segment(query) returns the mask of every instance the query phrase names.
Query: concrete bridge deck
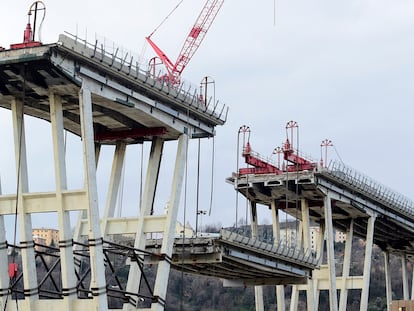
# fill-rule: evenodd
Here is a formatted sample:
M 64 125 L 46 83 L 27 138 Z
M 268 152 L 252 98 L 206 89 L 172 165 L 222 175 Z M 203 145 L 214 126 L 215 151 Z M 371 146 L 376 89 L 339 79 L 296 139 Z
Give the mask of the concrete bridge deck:
M 324 199 L 329 192 L 332 197 L 332 218 L 333 226 L 344 233 L 349 226 L 350 220 L 354 219 L 354 234 L 359 237 L 365 238 L 367 234 L 367 220 L 374 213 L 376 217 L 374 232 L 374 243 L 384 250 L 407 255 L 410 259 L 414 254 L 414 204 L 411 200 L 362 174 L 340 163 L 334 163 L 328 168 L 319 168 L 312 172 L 306 171 L 286 173 L 279 175 L 274 174 L 240 175 L 235 174 L 227 179 L 242 195 L 260 204 L 270 206 L 272 200 L 276 201 L 277 208 L 285 211 L 294 218 L 302 219 L 300 199 L 305 198 L 309 205 L 309 220 L 320 223 L 325 221 Z
M 189 273 L 219 278 L 223 280 L 225 286 L 231 287 L 240 286 L 306 284 L 312 276 L 312 271 L 319 268 L 319 260 L 314 254 L 302 249 L 289 247 L 281 243 L 269 244 L 230 231 L 222 230 L 218 235 L 212 236 L 175 239 L 172 257 L 161 253 L 162 239 L 148 239 L 145 250 L 140 250 L 130 246 L 132 241 L 126 237 L 117 242 L 103 241 L 103 250 L 106 260 L 105 269 L 108 276 L 106 285 L 109 296 L 122 301 L 127 300 L 126 295 L 132 295 L 150 300 L 154 297 L 137 293 L 132 294 L 126 291 L 126 284 L 121 281 L 122 267 L 137 264 L 141 266 L 157 264 L 161 261 L 169 261 L 173 268 Z M 40 277 L 38 286 L 39 296 L 43 299 L 58 299 L 64 296 L 59 276 L 60 254 L 59 248 L 36 244 L 36 266 Z M 77 291 L 80 298 L 89 298 L 92 294 L 89 288 L 90 276 L 90 253 L 88 243 L 81 243 L 75 242 L 76 248 L 75 254 L 76 258 Z M 23 286 L 23 274 L 21 271 L 12 284 L 11 293 L 20 299 L 24 297 Z M 19 254 L 22 249 L 19 245 L 8 245 L 9 249 L 14 249 Z M 21 257 L 17 254 L 17 263 Z
M 289 284 L 305 284 L 312 274 L 312 270 L 319 268 L 319 259 L 308 250 L 286 246 L 282 243 L 270 244 L 229 231 L 222 230 L 218 237 L 176 238 L 171 262 L 177 269 L 192 273 L 220 278 L 224 280 L 224 286 L 274 285 Z M 146 250 L 156 255 L 161 243 L 156 240 L 148 240 Z M 151 256 L 150 261 L 158 258 Z
M 64 128 L 77 135 L 81 135 L 79 106 L 79 92 L 84 80 L 91 80 L 92 93 L 95 140 L 102 144 L 113 144 L 117 140 L 125 140 L 128 144 L 151 140 L 153 136 L 162 135 L 165 140 L 176 140 L 184 127 L 191 127 L 195 137 L 209 137 L 214 135 L 214 127 L 225 123 L 228 108 L 210 99 L 200 100 L 196 86 L 184 85 L 174 87 L 164 83 L 162 79 L 153 75 L 130 57 L 107 52 L 97 41 L 95 46 L 68 35 L 60 35 L 58 43 L 23 49 L 0 51 L 0 107 L 11 109 L 12 99 L 24 100 L 25 114 L 38 118 L 50 121 L 49 96 L 53 94 L 61 96 L 63 108 Z

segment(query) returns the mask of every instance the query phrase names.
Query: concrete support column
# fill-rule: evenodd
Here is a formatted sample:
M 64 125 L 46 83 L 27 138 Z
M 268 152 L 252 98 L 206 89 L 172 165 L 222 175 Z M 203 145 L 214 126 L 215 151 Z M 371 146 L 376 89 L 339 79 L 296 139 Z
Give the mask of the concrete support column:
M 88 221 L 88 214 L 87 210 L 83 210 L 79 212 L 77 223 L 74 230 L 73 236 L 73 240 L 76 241 L 80 241 L 80 232 L 81 234 L 83 224 Z M 101 144 L 97 143 L 95 143 L 95 159 L 96 163 L 95 166 L 97 169 L 101 148 Z M 78 245 L 74 245 L 74 250 L 77 250 L 79 246 Z M 84 188 L 86 188 L 86 177 L 84 183 Z
M 258 229 L 257 207 L 256 202 L 250 201 L 251 209 L 251 225 L 252 239 L 257 239 Z M 255 295 L 255 303 L 256 311 L 264 311 L 263 287 L 264 286 L 256 286 L 254 287 Z
M 274 245 L 277 245 L 280 241 L 281 238 L 280 235 L 279 210 L 277 209 L 276 202 L 273 200 L 271 203 L 272 221 L 272 225 L 274 241 Z M 277 311 L 285 311 L 285 295 L 284 286 L 282 285 L 277 285 L 276 288 L 276 293 Z
M 18 217 L 20 232 L 20 241 L 22 261 L 23 279 L 26 303 L 29 309 L 33 309 L 33 303 L 38 300 L 37 285 L 37 280 L 35 260 L 34 244 L 32 234 L 32 226 L 31 215 L 25 213 L 23 194 L 29 192 L 28 183 L 27 160 L 26 152 L 25 135 L 23 103 L 19 102 L 14 99 L 11 105 L 13 124 L 16 167 L 18 182 L 18 192 L 17 197 Z
M 102 219 L 101 228 L 102 235 L 106 238 L 107 232 L 108 217 L 114 217 L 115 209 L 118 197 L 123 169 L 125 156 L 126 146 L 126 142 L 117 142 L 116 145 L 112 166 L 110 179 L 108 188 L 108 192 L 104 214 Z
M 316 255 L 319 260 L 319 265 L 322 265 L 323 258 L 324 254 L 324 250 L 325 232 L 325 224 L 326 223 L 322 222 L 319 225 L 319 230 L 316 247 Z M 314 284 L 314 288 L 315 294 L 314 293 L 315 301 L 315 308 L 318 309 L 320 292 L 319 285 L 319 280 L 316 278 L 313 279 Z
M 76 278 L 74 273 L 75 269 L 74 265 L 72 232 L 69 212 L 65 210 L 62 191 L 67 190 L 67 184 L 64 139 L 63 113 L 61 97 L 51 93 L 50 96 L 50 115 L 52 131 L 52 136 L 54 156 L 56 191 L 56 200 L 57 204 L 56 208 L 58 212 L 59 234 L 59 242 L 61 265 L 62 289 L 67 310 L 72 310 L 72 306 L 71 302 L 76 296 Z
M 4 304 L 7 297 L 9 284 L 8 267 L 7 243 L 6 237 L 6 233 L 4 220 L 4 216 L 0 214 L 0 310 L 5 310 Z M 2 194 L 1 187 L 1 179 L 0 182 L 0 195 Z
M 319 227 L 319 231 L 316 249 L 317 249 L 317 258 L 319 258 L 319 264 L 321 265 L 323 262 L 323 257 L 325 252 L 324 245 L 326 229 L 325 223 L 323 222 L 321 222 Z
M 85 169 L 86 176 L 85 177 L 88 200 L 88 230 L 90 257 L 91 273 L 91 287 L 94 303 L 94 308 L 103 311 L 108 309 L 107 300 L 103 248 L 102 237 L 100 229 L 100 225 L 98 199 L 96 176 L 96 168 L 95 151 L 94 136 L 91 93 L 87 86 L 87 80 L 84 78 L 82 87 L 80 91 L 79 98 L 81 129 L 81 134 L 83 146 Z
M 409 295 L 408 291 L 409 291 L 408 285 L 407 270 L 406 262 L 407 262 L 405 253 L 402 255 L 401 256 L 402 271 L 403 291 L 403 300 L 409 300 Z
M 350 268 L 352 248 L 353 234 L 354 221 L 355 220 L 351 219 L 348 227 L 346 233 L 345 250 L 344 254 L 342 274 L 342 288 L 340 294 L 339 311 L 346 311 L 348 294 L 347 284 L 347 280 L 349 276 L 350 272 Z
M 361 293 L 361 298 L 360 311 L 364 311 L 368 309 L 369 287 L 370 282 L 371 262 L 372 250 L 374 234 L 374 230 L 376 217 L 375 213 L 368 218 L 367 231 L 365 250 L 364 266 L 363 277 L 363 285 Z
M 338 311 L 338 304 L 336 284 L 335 257 L 334 259 L 334 244 L 335 240 L 333 228 L 332 212 L 331 203 L 331 198 L 329 192 L 325 197 L 324 201 L 325 223 L 326 228 L 327 252 L 328 263 L 329 275 L 329 291 L 330 311 Z
M 310 227 L 309 210 L 309 206 L 308 201 L 304 198 L 302 198 L 301 201 L 302 226 L 303 232 L 303 246 L 304 250 L 310 252 L 311 250 L 311 244 Z M 317 310 L 315 306 L 314 287 L 313 280 L 308 280 L 307 289 L 307 310 L 313 311 L 312 310 L 316 311 Z
M 392 297 L 392 289 L 391 276 L 390 259 L 390 255 L 388 251 L 385 251 L 384 254 L 385 276 L 386 288 L 386 295 L 387 307 L 387 311 L 391 311 Z
M 156 190 L 158 182 L 159 172 L 161 164 L 162 153 L 164 145 L 164 141 L 160 138 L 154 138 L 152 142 L 148 163 L 142 200 L 141 205 L 141 209 L 139 212 L 139 216 L 134 246 L 134 248 L 144 250 L 146 242 L 146 234 L 144 231 L 144 227 L 145 217 L 151 215 Z M 127 291 L 133 293 L 138 293 L 142 274 L 138 264 L 134 264 L 130 266 L 129 275 L 127 285 Z M 124 306 L 124 311 L 128 307 L 126 303 Z M 130 301 L 135 303 L 137 301 Z
M 412 278 L 411 291 L 411 300 L 414 300 L 414 270 L 413 268 L 412 274 Z
M 311 248 L 310 224 L 309 213 L 309 206 L 308 202 L 305 198 L 301 198 L 301 211 L 302 221 L 301 219 L 302 231 L 301 233 L 302 237 L 302 247 L 306 250 Z
M 293 285 L 292 288 L 291 301 L 290 305 L 290 309 L 291 311 L 295 311 L 298 309 L 299 295 L 299 286 L 297 285 Z M 296 238 L 296 246 L 294 246 L 298 248 L 301 247 L 303 239 L 303 232 L 302 223 L 299 223 L 299 226 Z M 290 247 L 293 247 L 293 245 L 290 245 Z
M 165 255 L 167 258 L 171 258 L 173 248 L 177 218 L 181 194 L 185 176 L 185 170 L 187 161 L 188 145 L 188 134 L 186 133 L 179 136 L 176 158 L 174 173 L 170 197 L 167 207 L 167 219 L 160 253 Z M 170 261 L 164 260 L 159 262 L 157 272 L 154 288 L 154 295 L 159 297 L 159 301 L 151 306 L 153 311 L 163 311 L 167 289 L 170 270 Z

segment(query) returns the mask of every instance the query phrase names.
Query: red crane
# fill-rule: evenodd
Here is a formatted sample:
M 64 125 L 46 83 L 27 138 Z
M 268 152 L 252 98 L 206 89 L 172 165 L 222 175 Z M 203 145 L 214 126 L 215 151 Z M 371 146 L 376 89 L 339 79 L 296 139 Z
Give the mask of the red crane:
M 151 39 L 152 34 L 145 38 L 152 47 L 167 69 L 167 74 L 166 78 L 168 82 L 174 85 L 180 84 L 181 74 L 193 56 L 203 40 L 225 0 L 207 0 L 201 12 L 189 33 L 185 41 L 177 59 L 174 64 L 167 56 Z

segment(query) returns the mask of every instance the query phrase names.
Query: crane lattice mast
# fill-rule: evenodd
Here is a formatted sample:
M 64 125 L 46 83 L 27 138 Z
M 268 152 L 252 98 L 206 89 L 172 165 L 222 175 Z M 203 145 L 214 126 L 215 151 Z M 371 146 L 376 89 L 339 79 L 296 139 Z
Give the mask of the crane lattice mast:
M 171 84 L 179 84 L 180 82 L 181 74 L 191 59 L 203 40 L 225 0 L 207 0 L 201 12 L 189 33 L 186 39 L 175 63 L 172 62 L 168 57 L 151 39 L 151 35 L 146 38 L 146 39 L 166 67 L 168 74 L 168 79 Z

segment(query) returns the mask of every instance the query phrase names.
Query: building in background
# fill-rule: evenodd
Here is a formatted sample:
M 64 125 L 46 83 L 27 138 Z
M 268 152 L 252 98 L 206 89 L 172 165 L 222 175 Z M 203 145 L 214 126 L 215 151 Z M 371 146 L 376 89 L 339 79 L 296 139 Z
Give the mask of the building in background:
M 291 222 L 286 224 L 281 223 L 280 238 L 280 242 L 284 244 L 295 247 L 297 243 L 298 231 L 300 229 L 295 226 L 295 222 Z M 312 251 L 316 251 L 320 228 L 319 226 L 310 226 L 310 243 Z M 345 243 L 346 239 L 346 233 L 335 229 L 335 242 Z
M 183 233 L 185 238 L 191 238 L 195 236 L 195 232 L 191 225 L 187 222 L 188 223 L 184 226 L 178 221 L 177 220 L 176 229 L 176 239 L 177 237 L 181 238 L 183 237 Z
M 39 244 L 43 244 L 40 242 L 42 242 L 47 246 L 51 246 L 58 247 L 59 243 L 59 230 L 55 229 L 47 228 L 36 228 L 32 230 L 32 235 L 35 242 L 37 238 Z
M 335 242 L 339 242 L 344 243 L 346 240 L 346 233 L 343 232 L 338 230 L 335 230 Z

